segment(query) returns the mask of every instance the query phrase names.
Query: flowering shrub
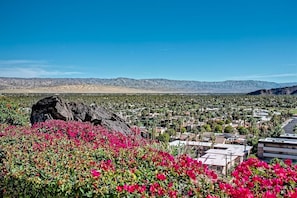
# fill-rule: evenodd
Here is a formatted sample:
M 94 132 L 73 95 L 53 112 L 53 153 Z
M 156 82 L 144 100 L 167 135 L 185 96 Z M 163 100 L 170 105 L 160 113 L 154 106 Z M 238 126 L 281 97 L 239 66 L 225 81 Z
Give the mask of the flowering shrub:
M 6 197 L 109 197 L 206 197 L 210 198 L 221 197 L 297 197 L 297 166 L 287 159 L 284 163 L 275 161 L 271 165 L 254 158 L 249 159 L 237 166 L 233 172 L 230 182 L 218 177 L 216 173 L 210 170 L 199 162 L 185 155 L 175 157 L 164 151 L 153 148 L 151 143 L 135 134 L 127 136 L 114 132 L 110 132 L 103 128 L 86 123 L 74 122 L 67 122 L 54 120 L 36 124 L 32 127 L 27 127 L 0 125 L 0 151 L 1 158 L 0 179 L 0 195 Z
M 227 183 L 220 183 L 220 189 L 224 191 L 228 195 L 232 197 L 264 197 L 268 198 L 285 197 L 291 198 L 293 197 L 297 198 L 297 165 L 293 165 L 291 160 L 285 160 L 285 163 L 277 162 L 271 163 L 273 164 L 268 164 L 255 158 L 251 158 L 236 167 L 232 174 L 233 178 L 231 184 Z
M 0 125 L 0 147 L 5 153 L 3 164 L 6 171 L 0 183 L 3 189 L 4 196 L 17 197 L 87 197 L 114 196 L 119 197 L 164 196 L 171 197 L 190 196 L 205 197 L 209 194 L 216 194 L 216 187 L 217 175 L 199 162 L 185 155 L 175 157 L 166 152 L 151 147 L 149 142 L 136 135 L 127 136 L 114 132 L 110 132 L 103 128 L 86 123 L 74 122 L 67 122 L 55 120 L 37 124 L 31 128 Z

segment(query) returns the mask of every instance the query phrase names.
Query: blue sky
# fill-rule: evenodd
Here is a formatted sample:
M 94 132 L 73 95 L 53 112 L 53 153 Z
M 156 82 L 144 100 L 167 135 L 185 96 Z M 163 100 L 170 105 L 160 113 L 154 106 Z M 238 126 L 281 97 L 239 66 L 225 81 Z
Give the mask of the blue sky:
M 139 79 L 148 78 L 162 78 L 184 80 L 213 81 L 236 80 L 258 80 L 280 82 L 297 82 L 297 0 L 291 0 L 187 0 L 76 0 L 0 0 L 0 76 L 11 77 L 76 77 L 85 78 L 89 77 L 104 78 L 126 77 Z

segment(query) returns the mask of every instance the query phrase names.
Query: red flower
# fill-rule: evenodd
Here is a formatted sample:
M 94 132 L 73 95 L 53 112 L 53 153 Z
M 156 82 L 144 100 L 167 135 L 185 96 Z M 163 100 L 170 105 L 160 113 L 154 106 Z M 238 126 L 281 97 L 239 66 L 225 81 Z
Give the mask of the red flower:
M 165 175 L 161 173 L 159 175 L 158 173 L 156 177 L 158 177 L 156 178 L 162 181 L 166 180 L 166 175 Z
M 291 166 L 292 164 L 292 160 L 291 159 L 288 159 L 284 160 L 284 162 L 287 166 Z
M 193 170 L 189 170 L 188 169 L 187 174 L 191 179 L 195 180 L 196 178 L 196 176 Z
M 172 190 L 170 191 L 169 192 L 169 197 L 176 198 L 177 196 L 177 191 Z
M 91 173 L 93 177 L 99 177 L 100 176 L 100 172 L 94 169 L 90 171 L 92 172 Z
M 273 193 L 268 191 L 264 193 L 263 197 L 266 198 L 276 198 L 277 196 Z
M 123 186 L 117 186 L 116 189 L 118 192 L 122 192 L 123 190 Z

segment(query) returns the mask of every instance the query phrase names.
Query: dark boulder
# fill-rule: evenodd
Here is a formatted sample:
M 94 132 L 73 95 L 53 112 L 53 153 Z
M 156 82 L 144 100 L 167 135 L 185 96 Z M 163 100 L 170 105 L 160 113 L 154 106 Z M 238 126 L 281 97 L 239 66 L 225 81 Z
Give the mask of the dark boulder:
M 83 122 L 89 122 L 95 125 L 100 125 L 106 128 L 111 131 L 116 131 L 120 132 L 124 134 L 129 134 L 132 132 L 130 126 L 121 118 L 115 114 L 110 112 L 102 107 L 98 106 L 94 104 L 89 106 L 85 104 L 81 103 L 69 102 L 63 101 L 60 97 L 56 96 L 53 96 L 42 99 L 32 106 L 31 118 L 30 119 L 32 125 L 38 122 L 42 122 L 51 119 L 55 119 L 67 121 L 73 120 Z
M 35 104 L 32 107 L 30 121 L 32 125 L 38 122 L 43 122 L 50 119 L 64 120 L 65 121 L 70 120 L 74 120 L 73 114 L 68 104 L 69 103 L 67 103 L 57 96 L 52 96 L 40 100 Z

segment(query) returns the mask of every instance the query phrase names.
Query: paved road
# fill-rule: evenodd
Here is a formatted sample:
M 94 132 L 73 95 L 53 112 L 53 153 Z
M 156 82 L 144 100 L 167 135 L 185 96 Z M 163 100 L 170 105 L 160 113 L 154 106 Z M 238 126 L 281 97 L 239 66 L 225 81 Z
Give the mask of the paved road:
M 297 117 L 291 117 L 293 118 L 289 120 L 289 122 L 284 125 L 283 128 L 285 132 L 285 133 L 290 134 L 294 134 L 293 128 L 294 130 L 294 128 L 297 124 Z

